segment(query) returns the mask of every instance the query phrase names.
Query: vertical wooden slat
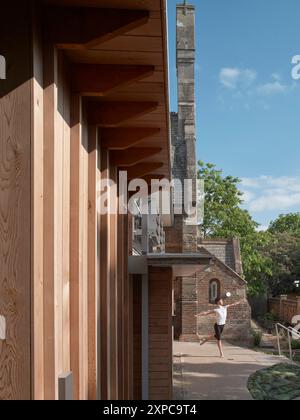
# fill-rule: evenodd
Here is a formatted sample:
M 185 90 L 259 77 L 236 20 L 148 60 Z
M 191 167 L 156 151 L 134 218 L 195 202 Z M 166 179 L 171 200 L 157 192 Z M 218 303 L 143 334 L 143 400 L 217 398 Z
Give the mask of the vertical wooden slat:
M 35 11 L 33 11 L 33 68 L 32 91 L 32 153 L 31 157 L 32 161 L 31 173 L 32 185 L 32 291 L 32 368 L 33 388 L 32 397 L 36 400 L 44 400 L 44 357 L 43 304 L 43 283 L 44 279 L 43 270 L 43 238 L 44 234 L 43 223 L 43 199 L 44 195 L 43 186 L 44 177 L 43 160 L 44 145 L 43 140 L 44 136 L 43 115 L 43 52 L 41 38 L 41 31 Z
M 118 400 L 118 380 L 117 376 L 118 362 L 118 352 L 117 329 L 117 278 L 118 270 L 117 237 L 118 227 L 117 229 L 118 218 L 114 211 L 117 207 L 117 193 L 116 189 L 112 187 L 110 190 L 110 197 L 112 208 L 111 214 L 109 215 L 110 231 L 110 261 L 109 266 L 110 288 L 110 298 L 109 303 L 110 321 L 109 325 L 110 329 L 110 375 L 111 379 L 110 386 L 110 400 Z M 117 179 L 117 169 L 114 167 L 110 167 L 110 179 L 115 183 Z
M 0 341 L 0 400 L 27 400 L 31 398 L 31 320 L 30 313 L 31 291 L 31 172 L 30 168 L 31 154 L 31 129 L 30 125 L 31 117 L 31 84 L 30 80 L 11 90 L 10 95 L 0 96 L 0 256 L 0 314 L 6 318 L 7 330 L 7 341 Z
M 45 379 L 45 399 L 58 399 L 58 378 L 60 374 L 67 372 L 70 368 L 70 353 L 69 278 L 70 263 L 69 259 L 70 239 L 70 122 L 70 113 L 69 92 L 65 70 L 65 64 L 62 53 L 58 53 L 54 47 L 47 45 L 44 49 L 44 81 L 45 85 L 44 96 L 44 261 L 44 349 Z
M 71 300 L 70 307 L 71 319 L 70 323 L 71 327 L 71 368 L 74 375 L 74 395 L 75 399 L 87 400 L 88 396 L 88 180 L 88 137 L 87 126 L 82 108 L 82 101 L 80 97 L 76 95 L 72 97 L 71 111 L 71 232 L 70 236 L 71 240 L 70 254 L 71 274 Z
M 126 277 L 124 271 L 125 256 L 126 240 L 124 235 L 125 225 L 124 215 L 118 215 L 118 262 L 117 285 L 117 326 L 118 348 L 118 391 L 119 399 L 124 399 L 124 333 L 124 318 L 123 314 L 124 308 L 124 286 L 126 281 Z
M 55 387 L 56 365 L 55 304 L 55 268 L 56 264 L 55 257 L 55 187 L 54 183 L 55 175 L 55 140 L 56 136 L 55 127 L 55 105 L 57 102 L 56 90 L 57 72 L 57 59 L 55 49 L 47 45 L 44 55 L 44 82 L 45 86 L 44 95 L 44 197 L 44 315 L 44 355 L 45 381 L 44 385 L 45 399 L 54 400 L 56 397 Z
M 129 370 L 128 377 L 128 399 L 131 400 L 133 399 L 133 367 L 134 363 L 133 352 L 133 288 L 132 279 L 129 279 L 128 286 L 128 304 L 127 302 L 128 308 L 128 344 L 127 342 L 128 348 L 128 372 Z
M 140 275 L 132 276 L 133 288 L 133 357 L 134 361 L 133 372 L 133 381 L 134 387 L 133 392 L 134 392 L 133 396 L 134 400 L 142 400 L 142 279 Z
M 172 268 L 158 268 L 150 267 L 149 270 L 149 396 L 150 400 L 168 400 L 172 399 L 172 335 Z
M 96 195 L 97 229 L 97 255 L 96 270 L 97 294 L 96 298 L 97 306 L 96 310 L 97 322 L 96 326 L 97 334 L 97 350 L 96 354 L 97 376 L 97 399 L 100 400 L 102 393 L 102 377 L 101 350 L 102 337 L 101 332 L 101 298 L 102 294 L 101 285 L 101 251 L 102 247 L 101 240 L 101 222 L 100 199 L 101 179 L 102 175 L 101 168 L 101 148 L 100 144 L 101 140 L 100 135 L 98 130 L 97 147 L 97 182 Z
M 85 115 L 84 108 L 83 111 L 82 137 L 81 150 L 82 167 L 81 176 L 81 182 L 80 187 L 81 191 L 80 198 L 80 206 L 82 214 L 81 224 L 80 229 L 81 227 L 81 246 L 82 282 L 81 280 L 82 290 L 80 300 L 80 308 L 82 320 L 81 333 L 81 355 L 80 362 L 82 371 L 81 382 L 80 380 L 81 388 L 80 399 L 87 400 L 88 398 L 88 191 L 89 189 L 88 184 L 89 180 L 88 165 L 89 162 L 88 157 L 88 127 Z
M 70 146 L 70 90 L 68 83 L 68 68 L 64 59 L 62 71 L 63 79 L 63 113 L 64 117 L 63 128 L 63 170 L 62 211 L 62 257 L 63 261 L 62 272 L 62 313 L 63 347 L 62 345 L 63 356 L 62 365 L 64 374 L 70 371 L 70 181 L 71 183 L 70 174 Z
M 77 95 L 73 95 L 71 101 L 71 191 L 70 195 L 71 199 L 71 206 L 70 253 L 70 319 L 71 367 L 74 377 L 74 398 L 79 400 L 80 392 L 80 379 L 81 375 L 80 364 L 80 326 L 81 322 L 80 315 L 80 285 L 81 281 L 80 262 L 80 176 L 80 169 L 81 161 L 80 157 L 81 145 L 81 98 Z
M 98 150 L 97 127 L 93 126 L 89 128 L 89 161 L 88 204 L 89 213 L 88 228 L 88 400 L 96 400 L 97 396 L 97 311 L 97 296 L 98 292 L 97 281 L 98 277 L 97 272 L 97 194 L 98 166 Z
M 132 344 L 133 340 L 133 307 L 132 280 L 131 276 L 128 276 L 127 263 L 127 259 L 124 268 L 124 315 L 123 313 L 124 321 L 124 389 L 124 398 L 127 400 L 133 399 L 133 348 Z M 129 253 L 131 252 L 132 230 L 132 217 L 129 215 L 125 215 L 125 238 L 127 238 L 127 244 L 125 252 L 128 258 Z
M 64 241 L 63 236 L 63 216 L 65 203 L 63 195 L 64 183 L 63 175 L 64 169 L 64 112 L 64 97 L 63 86 L 64 82 L 63 77 L 63 63 L 62 52 L 55 52 L 57 55 L 55 64 L 58 68 L 54 70 L 57 74 L 56 83 L 54 87 L 56 99 L 54 103 L 54 136 L 53 140 L 54 152 L 54 242 L 54 308 L 55 330 L 55 376 L 54 380 L 55 394 L 56 399 L 58 399 L 58 376 L 63 373 L 63 351 L 64 341 L 63 337 L 64 333 L 63 328 L 63 245 Z
M 109 276 L 108 278 L 110 241 L 109 230 L 109 220 L 108 215 L 102 212 L 100 218 L 100 290 L 101 288 L 100 297 L 100 313 L 101 347 L 101 399 L 106 400 L 109 398 L 109 369 L 108 371 L 110 349 L 108 340 L 109 334 L 108 328 L 109 322 L 108 310 L 109 294 Z M 109 152 L 105 149 L 101 149 L 101 180 L 103 183 L 105 179 L 109 179 Z

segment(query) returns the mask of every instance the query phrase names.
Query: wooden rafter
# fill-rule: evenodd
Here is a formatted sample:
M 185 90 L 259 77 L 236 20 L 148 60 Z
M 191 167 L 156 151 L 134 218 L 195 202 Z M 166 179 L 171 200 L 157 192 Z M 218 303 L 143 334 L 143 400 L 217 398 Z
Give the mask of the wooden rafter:
M 127 171 L 128 179 L 129 180 L 131 180 L 137 178 L 141 178 L 151 173 L 156 170 L 161 169 L 164 165 L 164 163 L 160 162 L 142 162 L 144 163 L 139 163 L 133 166 L 128 168 L 124 167 L 125 168 L 119 168 L 122 170 Z
M 136 82 L 146 77 L 153 75 L 155 68 L 154 66 L 132 65 L 111 65 L 89 64 L 73 64 L 71 71 L 72 92 L 80 94 L 83 96 L 104 96 L 114 90 Z
M 98 126 L 103 127 L 117 127 L 123 123 L 144 115 L 153 111 L 157 109 L 159 103 L 155 102 L 98 102 L 94 101 L 89 103 L 88 108 L 88 120 L 89 124 Z
M 59 49 L 81 49 L 92 48 L 147 23 L 149 19 L 149 12 L 141 10 L 104 9 L 98 8 L 72 7 L 48 6 L 45 10 L 45 17 L 44 32 L 46 41 L 56 44 Z
M 151 181 L 153 180 L 157 180 L 159 181 L 165 178 L 165 175 L 154 174 L 151 174 L 147 175 L 141 178 L 143 178 L 151 187 Z
M 110 155 L 110 161 L 113 165 L 117 166 L 128 167 L 132 166 L 145 159 L 158 154 L 162 151 L 162 148 L 154 148 L 156 147 L 149 148 L 143 147 L 145 148 L 130 148 L 126 150 L 122 151 L 112 151 Z
M 160 128 L 142 128 L 136 127 L 128 128 L 122 127 L 120 128 L 105 128 L 99 129 L 99 137 L 101 140 L 101 146 L 106 149 L 113 150 L 124 150 L 137 144 L 146 138 L 156 135 L 160 133 Z

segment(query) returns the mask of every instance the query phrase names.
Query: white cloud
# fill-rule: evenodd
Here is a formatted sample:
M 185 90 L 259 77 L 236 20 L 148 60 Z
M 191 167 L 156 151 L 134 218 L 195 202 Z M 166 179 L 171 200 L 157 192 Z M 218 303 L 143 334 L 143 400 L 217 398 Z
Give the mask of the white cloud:
M 278 73 L 272 73 L 271 76 L 272 79 L 276 81 L 280 81 L 281 79 L 281 75 Z
M 269 226 L 265 225 L 261 225 L 257 228 L 257 232 L 266 232 L 268 230 Z
M 258 94 L 264 96 L 270 96 L 276 94 L 284 93 L 288 91 L 289 90 L 289 86 L 281 83 L 278 80 L 273 82 L 264 84 L 257 87 L 257 89 L 256 89 Z
M 283 177 L 262 176 L 255 178 L 244 178 L 242 181 L 241 188 L 244 193 L 244 199 L 245 205 L 250 212 L 257 212 L 274 211 L 283 212 L 291 210 L 298 206 L 300 211 L 300 177 Z
M 275 211 L 275 210 L 280 211 L 286 211 L 298 205 L 300 206 L 300 194 L 279 194 L 275 195 L 267 192 L 264 196 L 256 199 L 249 203 L 249 210 L 252 212 Z
M 249 203 L 251 200 L 255 198 L 255 194 L 252 192 L 245 190 L 243 192 L 243 196 L 242 198 L 245 203 Z
M 256 79 L 257 75 L 256 71 L 250 69 L 228 68 L 224 68 L 220 70 L 219 79 L 222 85 L 229 89 L 236 89 L 240 87 L 249 87 Z

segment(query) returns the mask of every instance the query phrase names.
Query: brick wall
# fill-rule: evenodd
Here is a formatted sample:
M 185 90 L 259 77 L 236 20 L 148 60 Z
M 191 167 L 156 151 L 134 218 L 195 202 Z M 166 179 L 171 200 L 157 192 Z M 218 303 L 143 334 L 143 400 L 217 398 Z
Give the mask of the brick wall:
M 183 217 L 180 215 L 175 215 L 174 217 L 174 221 L 173 226 L 169 228 L 165 228 L 166 240 L 166 252 L 169 253 L 182 253 L 183 251 Z
M 225 302 L 229 304 L 241 300 L 246 297 L 246 284 L 239 280 L 235 275 L 230 273 L 230 271 L 223 268 L 214 261 L 209 272 L 205 271 L 198 274 L 197 279 L 197 291 L 198 313 L 216 308 L 216 306 L 209 304 L 209 287 L 211 280 L 218 279 L 220 283 L 220 294 L 223 295 L 227 292 L 231 293 L 232 297 Z M 251 313 L 250 306 L 247 302 L 236 307 L 228 309 L 228 319 L 226 328 L 224 332 L 224 339 L 228 339 L 238 341 L 247 341 L 250 339 L 251 327 Z M 214 314 L 213 316 L 198 318 L 197 332 L 201 336 L 210 335 L 213 331 L 213 326 L 216 319 Z
M 199 245 L 203 247 L 225 264 L 229 267 L 233 269 L 234 271 L 240 275 L 243 273 L 241 258 L 240 247 L 240 243 L 238 238 L 230 239 L 217 239 L 199 238 Z

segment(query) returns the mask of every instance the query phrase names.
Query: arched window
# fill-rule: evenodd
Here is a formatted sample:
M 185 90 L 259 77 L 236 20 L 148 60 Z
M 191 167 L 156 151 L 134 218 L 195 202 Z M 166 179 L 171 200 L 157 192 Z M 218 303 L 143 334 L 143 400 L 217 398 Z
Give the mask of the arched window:
M 209 300 L 211 304 L 214 304 L 216 299 L 216 298 L 220 296 L 220 284 L 219 280 L 215 279 L 214 279 L 210 281 L 209 288 Z

